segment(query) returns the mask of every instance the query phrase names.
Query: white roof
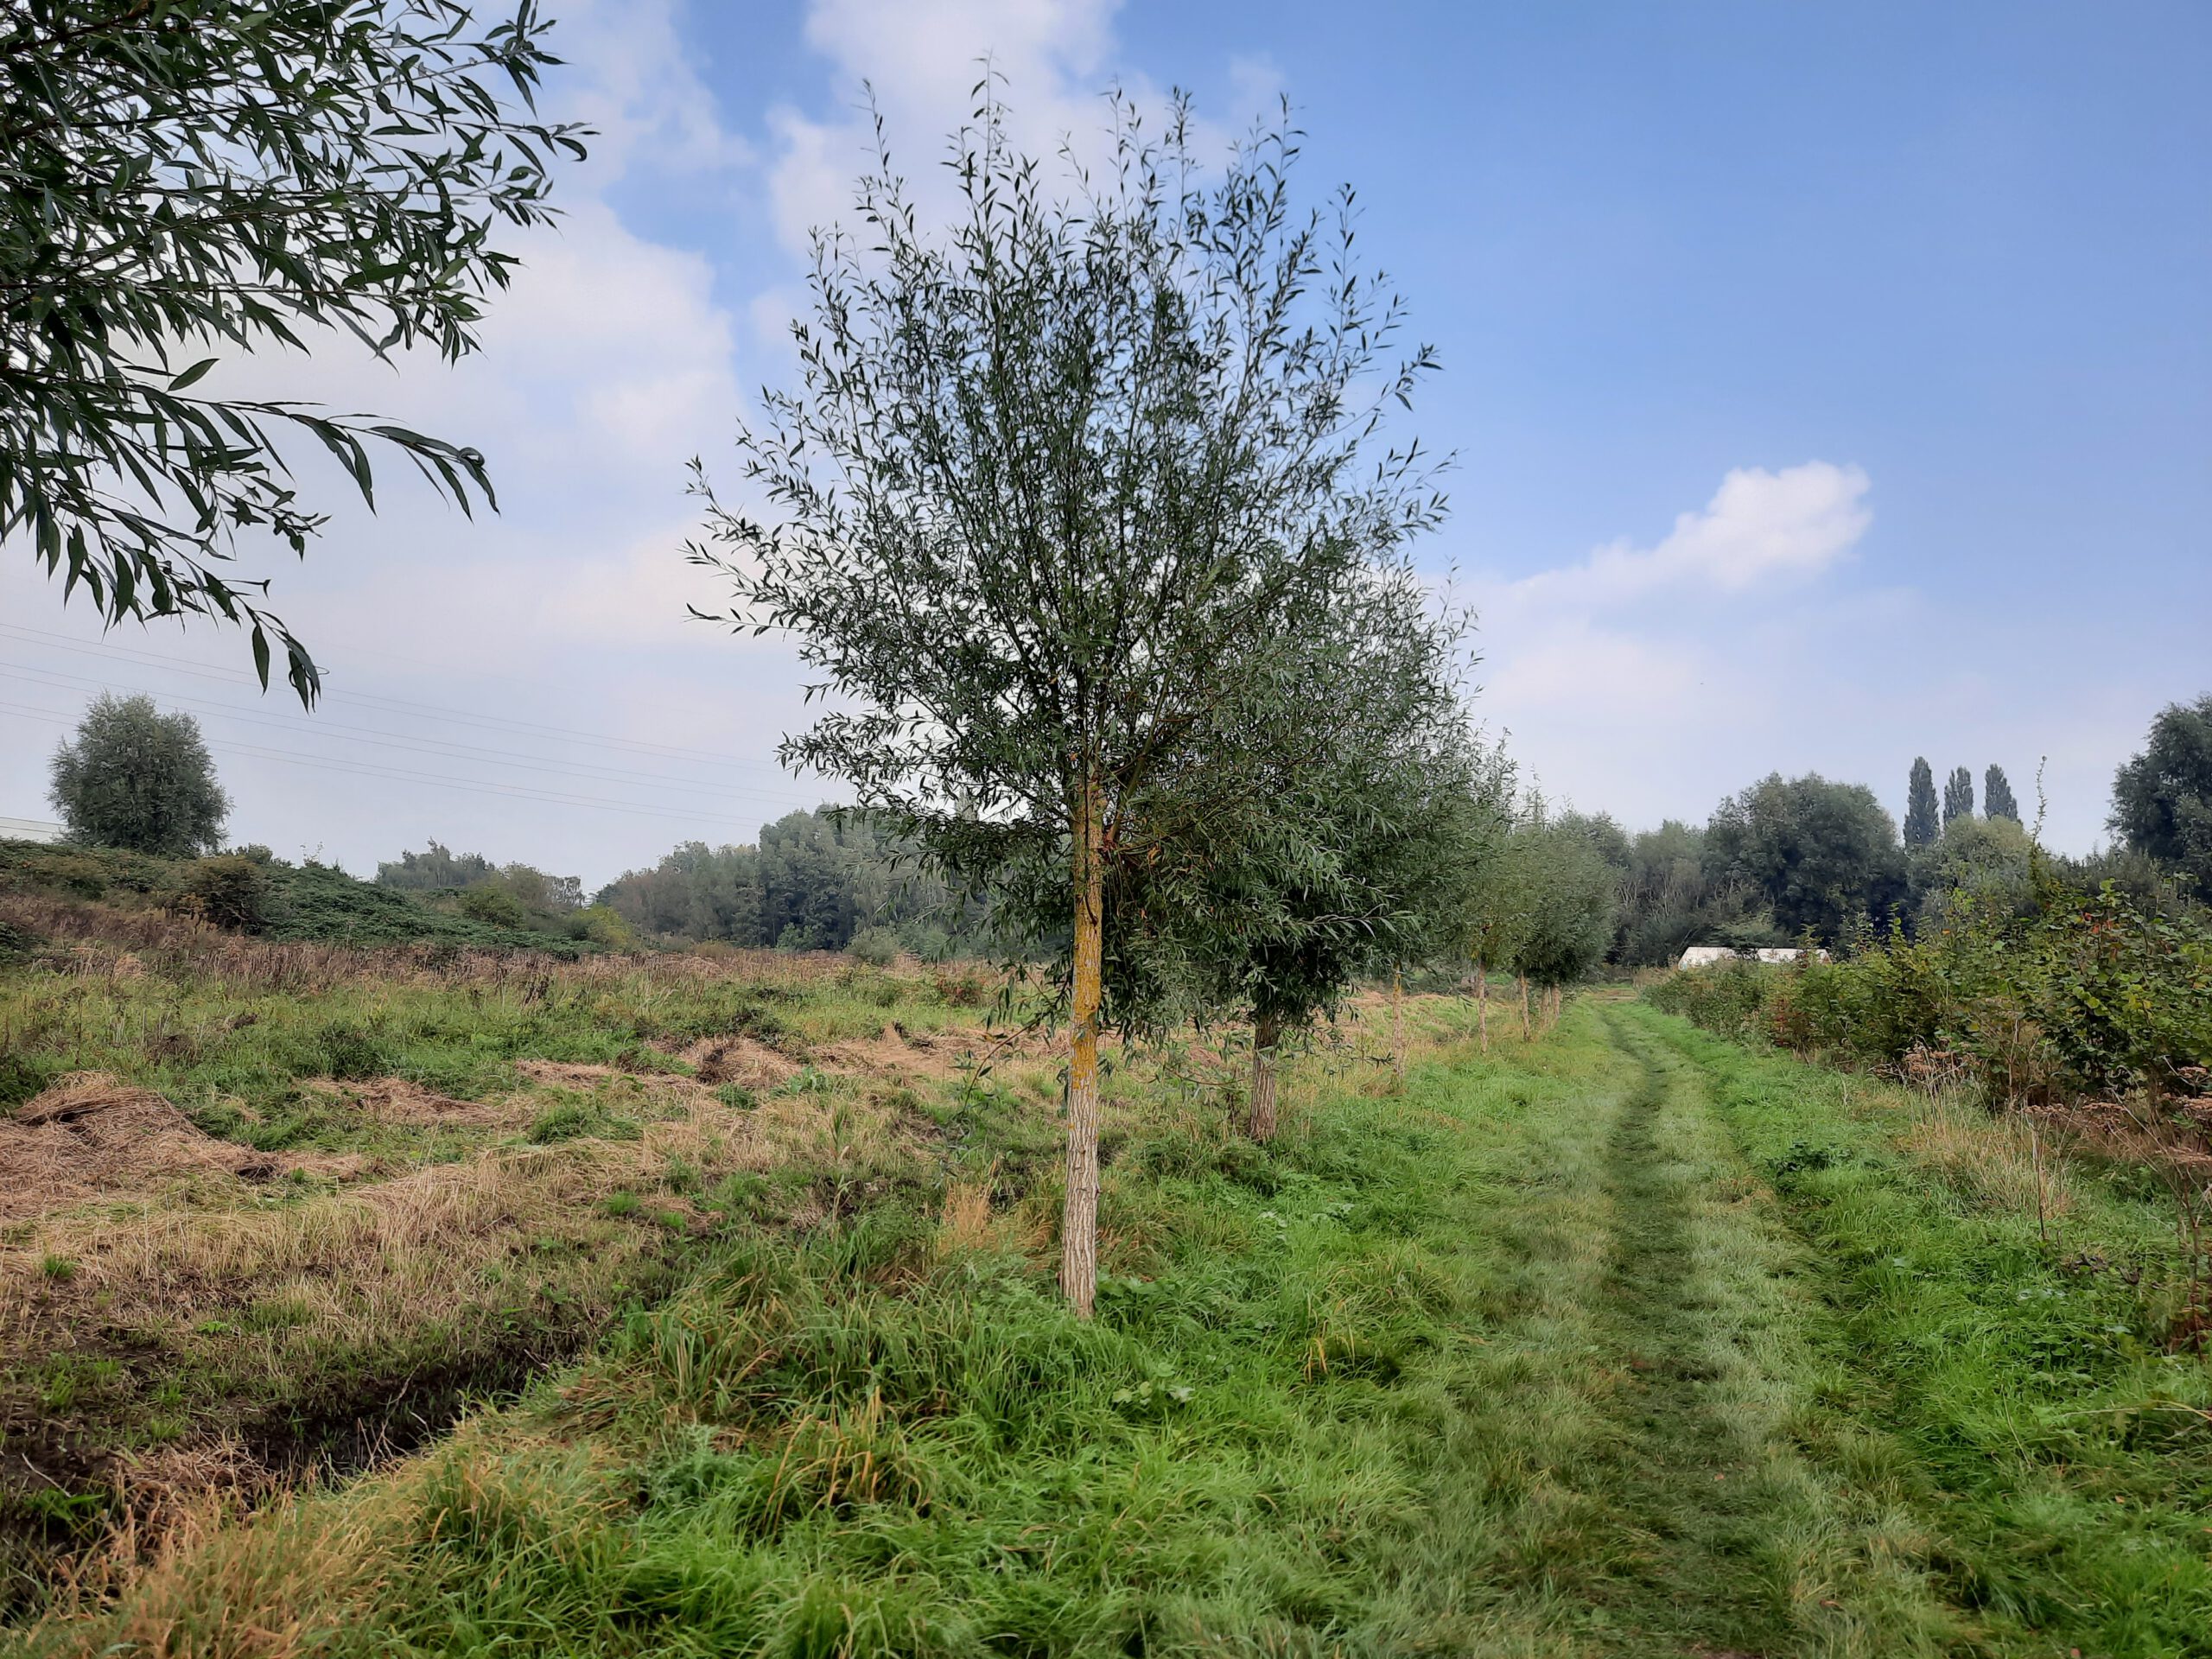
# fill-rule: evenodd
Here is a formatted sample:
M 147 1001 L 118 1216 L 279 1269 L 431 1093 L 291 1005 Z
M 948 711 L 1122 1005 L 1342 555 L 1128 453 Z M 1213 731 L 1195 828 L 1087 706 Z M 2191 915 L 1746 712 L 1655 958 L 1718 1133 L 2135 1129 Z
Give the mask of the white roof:
M 62 838 L 63 827 L 60 823 L 0 817 L 0 839 L 11 839 L 49 843 L 57 842 Z
M 1740 953 L 1727 947 L 1704 946 L 1686 948 L 1678 962 L 1678 967 L 1683 969 L 1707 966 L 1745 957 L 1769 965 L 1798 961 L 1802 952 L 1798 947 L 1763 947 L 1751 952 Z M 1819 961 L 1829 960 L 1828 953 L 1823 950 L 1815 952 Z

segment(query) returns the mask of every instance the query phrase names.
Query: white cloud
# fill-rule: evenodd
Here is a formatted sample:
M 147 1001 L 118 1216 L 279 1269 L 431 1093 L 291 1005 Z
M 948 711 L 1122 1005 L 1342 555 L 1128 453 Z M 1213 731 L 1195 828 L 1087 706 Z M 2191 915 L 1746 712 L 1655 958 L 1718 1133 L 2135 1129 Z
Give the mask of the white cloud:
M 1701 818 L 1719 794 L 1743 784 L 1744 754 L 1776 756 L 1755 766 L 1818 765 L 1804 738 L 1822 722 L 1808 716 L 1805 700 L 1840 696 L 1823 643 L 1848 614 L 1862 620 L 1889 600 L 1824 593 L 1817 607 L 1802 604 L 1803 586 L 1847 560 L 1872 524 L 1869 477 L 1859 468 L 1816 460 L 1777 470 L 1732 469 L 1702 509 L 1680 513 L 1668 534 L 1650 544 L 1616 541 L 1570 564 L 1514 580 L 1478 583 L 1474 594 L 1484 658 L 1484 716 L 1510 729 L 1522 759 L 1554 791 L 1643 823 L 1669 815 Z
M 1103 94 L 1116 86 L 1143 111 L 1157 111 L 1166 100 L 1157 83 L 1116 64 L 1113 22 L 1122 0 L 815 0 L 808 12 L 807 37 L 832 63 L 834 95 L 846 112 L 821 119 L 786 105 L 770 111 L 769 188 L 779 235 L 788 251 L 804 252 L 813 231 L 849 216 L 854 179 L 874 163 L 875 137 L 865 100 L 872 96 L 899 170 L 931 218 L 950 202 L 953 186 L 939 163 L 950 133 L 972 119 L 985 62 L 1001 80 L 1010 137 L 1029 156 L 1056 160 L 1064 143 L 1090 164 L 1104 159 L 1110 119 Z M 1230 135 L 1251 111 L 1238 110 L 1228 126 L 1204 118 L 1192 122 L 1193 148 L 1198 155 L 1226 154 Z M 1260 60 L 1237 60 L 1233 81 L 1241 98 L 1261 73 Z
M 1700 588 L 1735 594 L 1761 584 L 1819 575 L 1848 556 L 1872 523 L 1866 499 L 1872 484 L 1863 469 L 1816 460 L 1775 472 L 1756 467 L 1731 470 L 1704 509 L 1679 515 L 1669 535 L 1647 549 L 1621 542 L 1597 550 L 1582 564 L 1525 579 L 1520 586 L 1527 597 L 1617 604 L 1667 588 Z

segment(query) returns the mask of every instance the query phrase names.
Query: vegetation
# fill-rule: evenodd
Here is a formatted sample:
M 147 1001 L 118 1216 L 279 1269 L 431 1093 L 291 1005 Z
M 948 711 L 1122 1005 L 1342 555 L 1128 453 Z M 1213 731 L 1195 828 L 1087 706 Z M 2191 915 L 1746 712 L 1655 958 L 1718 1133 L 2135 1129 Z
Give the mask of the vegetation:
M 582 912 L 556 931 L 478 919 L 350 876 L 339 868 L 309 861 L 295 866 L 258 848 L 201 859 L 169 859 L 126 852 L 0 841 L 0 915 L 28 936 L 84 932 L 117 941 L 161 940 L 204 924 L 272 939 L 361 944 L 418 944 L 476 949 L 527 949 L 568 956 L 620 940 L 592 937 L 605 919 Z
M 927 958 L 982 952 L 995 944 L 988 895 L 964 897 L 918 861 L 917 846 L 867 813 L 825 808 L 795 811 L 762 827 L 756 844 L 709 848 L 701 842 L 681 845 L 650 869 L 627 872 L 600 891 L 595 902 L 619 914 L 642 938 L 672 941 L 716 941 L 741 948 L 846 950 L 862 933 L 889 934 L 893 945 Z
M 1971 772 L 1963 766 L 1954 769 L 1945 785 L 1942 815 L 1943 826 L 1947 830 L 1955 823 L 1971 820 L 1974 815 L 1974 785 Z
M 544 66 L 543 25 L 531 8 L 481 29 L 461 0 L 283 0 L 251 6 L 238 0 L 94 0 L 87 5 L 14 4 L 0 24 L 0 62 L 10 114 L 0 129 L 0 329 L 8 370 L 0 379 L 0 535 L 17 537 L 111 620 L 190 613 L 246 623 L 264 684 L 274 639 L 303 701 L 320 682 L 308 650 L 253 595 L 268 585 L 225 575 L 239 529 L 258 529 L 302 553 L 324 522 L 299 500 L 276 436 L 289 429 L 327 448 L 372 501 L 371 442 L 392 445 L 457 505 L 493 496 L 477 451 L 363 416 L 325 415 L 310 403 L 220 396 L 201 385 L 226 349 L 245 353 L 342 330 L 375 353 L 426 346 L 451 359 L 473 350 L 485 295 L 506 284 L 513 260 L 491 245 L 493 226 L 541 222 L 552 159 L 583 154 L 575 130 L 544 128 L 501 99 L 530 96 Z
M 2021 821 L 2018 806 L 2003 767 L 1992 763 L 1986 771 L 1984 789 L 1984 815 L 1991 820 L 2005 819 L 2018 823 Z
M 73 737 L 59 745 L 51 760 L 51 798 L 73 842 L 159 856 L 185 858 L 217 846 L 231 804 L 214 777 L 213 763 L 194 719 L 182 713 L 162 715 L 149 697 L 101 695 L 92 702 Z
M 2123 1270 L 2169 1249 L 2158 1208 L 2107 1164 L 2043 1163 L 1986 1115 L 1728 1047 L 1634 1004 L 1584 999 L 1539 1043 L 1503 1033 L 1485 1058 L 1457 998 L 1415 997 L 1414 1061 L 1401 1090 L 1368 1033 L 1289 1068 L 1281 1134 L 1256 1149 L 1230 1129 L 1240 1072 L 1181 1046 L 1114 1071 L 1098 1314 L 1086 1324 L 1057 1302 L 1055 1061 L 1014 1052 L 987 1070 L 865 1064 L 899 1027 L 928 1041 L 981 1039 L 929 983 L 839 968 L 802 978 L 799 959 L 462 968 L 430 978 L 264 945 L 226 978 L 156 957 L 138 978 L 0 978 L 18 1007 L 71 988 L 168 1020 L 92 1015 L 87 1061 L 185 1100 L 235 1098 L 232 1145 L 281 1166 L 150 1193 L 177 1227 L 126 1226 L 97 1205 L 51 1212 L 7 1234 L 0 1268 L 37 1313 L 6 1339 L 10 1445 L 35 1420 L 132 1473 L 10 1515 L 15 1547 L 75 1552 L 73 1575 L 16 1633 L 28 1654 L 232 1650 L 270 1630 L 326 1651 L 877 1653 L 1218 1651 L 1960 1654 L 2183 1653 L 2212 1611 L 2202 1538 L 2205 1369 L 2163 1350 L 2159 1305 Z M 412 1456 L 354 1483 L 287 1495 L 255 1471 L 360 1460 L 375 1434 Z M 231 1083 L 250 1054 L 292 1094 L 289 1126 Z M 2039 1235 L 2037 1192 L 2062 1195 L 2063 1244 Z M 198 1054 L 157 1041 L 164 1030 L 220 1033 Z M 441 1433 L 470 1391 L 495 1400 Z
M 1905 896 L 1905 870 L 1895 823 L 1866 786 L 1832 782 L 1812 773 L 1787 782 L 1777 773 L 1720 804 L 1706 833 L 1705 855 L 1723 879 L 1742 883 L 1758 894 L 1775 926 L 1789 937 L 1808 931 L 1822 943 L 1834 943 L 1863 919 L 1886 922 Z
M 1907 810 L 1903 827 L 1904 843 L 1910 849 L 1930 845 L 1940 836 L 1942 828 L 1932 771 L 1925 757 L 1916 757 L 1912 765 L 1909 783 Z
M 888 156 L 859 187 L 857 233 L 817 238 L 811 321 L 795 326 L 802 385 L 768 399 L 766 428 L 741 435 L 745 480 L 766 505 L 762 519 L 708 499 L 712 537 L 694 556 L 732 582 L 735 627 L 790 632 L 808 667 L 848 705 L 783 745 L 785 760 L 838 779 L 967 890 L 992 892 L 998 920 L 1020 938 L 1067 942 L 1058 974 L 1071 1032 L 1063 1287 L 1080 1313 L 1094 1303 L 1101 1027 L 1138 1027 L 1154 1013 L 1107 946 L 1114 868 L 1197 857 L 1204 843 L 1161 844 L 1151 830 L 1202 821 L 1195 796 L 1262 781 L 1254 768 L 1219 766 L 1306 660 L 1297 642 L 1327 639 L 1370 588 L 1409 582 L 1399 550 L 1440 511 L 1416 445 L 1373 454 L 1379 421 L 1433 365 L 1425 349 L 1393 365 L 1401 309 L 1384 285 L 1358 271 L 1347 195 L 1334 225 L 1294 213 L 1287 128 L 1262 134 L 1217 176 L 1193 154 L 1183 111 L 1154 139 L 1124 105 L 1113 163 L 1069 181 L 1063 202 L 1012 143 L 988 78 L 974 124 L 954 139 L 960 207 L 941 236 L 920 226 Z
M 2131 850 L 2155 861 L 2174 874 L 2202 902 L 2212 906 L 2212 693 L 2190 703 L 2168 706 L 2153 721 L 2145 750 L 2120 766 L 2115 779 L 2110 827 Z

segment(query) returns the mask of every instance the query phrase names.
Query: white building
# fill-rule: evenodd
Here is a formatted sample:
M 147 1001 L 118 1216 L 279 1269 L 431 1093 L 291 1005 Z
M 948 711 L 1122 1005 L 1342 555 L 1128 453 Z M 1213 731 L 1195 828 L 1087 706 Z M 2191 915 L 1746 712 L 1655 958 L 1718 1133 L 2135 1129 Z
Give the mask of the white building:
M 1802 952 L 1797 947 L 1764 947 L 1752 951 L 1740 952 L 1726 947 L 1703 946 L 1687 948 L 1678 961 L 1677 967 L 1685 969 L 1709 966 L 1739 959 L 1770 964 L 1783 964 L 1796 962 Z M 1829 952 L 1820 949 L 1815 954 L 1820 961 L 1830 960 Z
M 56 823 L 0 817 L 0 840 L 14 840 L 48 843 L 59 842 L 62 838 L 63 826 Z

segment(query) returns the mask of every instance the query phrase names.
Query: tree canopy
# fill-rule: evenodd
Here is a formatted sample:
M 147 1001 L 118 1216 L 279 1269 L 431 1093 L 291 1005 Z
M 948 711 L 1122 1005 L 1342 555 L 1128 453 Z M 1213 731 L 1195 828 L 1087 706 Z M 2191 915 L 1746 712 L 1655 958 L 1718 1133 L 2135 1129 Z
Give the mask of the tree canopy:
M 2145 748 L 2117 770 L 2108 825 L 2130 849 L 2160 861 L 2194 889 L 2200 900 L 2212 904 L 2212 693 L 2189 702 L 2169 705 L 2153 720 Z
M 188 858 L 218 846 L 231 804 L 216 780 L 212 760 L 191 715 L 161 713 L 149 697 L 102 695 L 90 706 L 73 735 L 58 747 L 52 759 L 50 798 L 73 841 L 163 856 Z
M 1989 819 L 2005 819 L 2018 823 L 2021 821 L 2019 809 L 2004 768 L 1993 763 L 1986 769 L 1983 795 L 1983 812 Z
M 707 498 L 709 532 L 693 556 L 730 579 L 736 627 L 789 632 L 833 706 L 782 750 L 787 761 L 838 778 L 958 880 L 995 889 L 1001 918 L 1033 938 L 1068 940 L 1057 979 L 1070 1015 L 1069 1132 L 1062 1283 L 1085 1313 L 1095 1282 L 1098 1028 L 1146 1018 L 1141 1001 L 1112 999 L 1146 982 L 1107 962 L 1109 872 L 1186 853 L 1158 836 L 1194 818 L 1170 798 L 1247 787 L 1259 774 L 1207 761 L 1236 742 L 1237 723 L 1290 677 L 1282 642 L 1327 627 L 1333 607 L 1442 512 L 1418 445 L 1376 448 L 1383 419 L 1433 366 L 1426 347 L 1401 352 L 1402 308 L 1385 282 L 1357 268 L 1349 193 L 1328 213 L 1299 213 L 1290 190 L 1298 144 L 1287 124 L 1259 131 L 1221 170 L 1193 153 L 1185 105 L 1155 137 L 1122 100 L 1109 162 L 1056 181 L 1013 148 L 993 81 L 947 157 L 960 205 L 942 235 L 926 230 L 887 154 L 858 187 L 859 232 L 817 238 L 810 319 L 794 325 L 801 385 L 768 396 L 765 425 L 741 430 L 741 467 L 759 513 Z
M 1788 780 L 1777 773 L 1722 802 L 1708 826 L 1704 849 L 1707 868 L 1719 880 L 1742 880 L 1762 894 L 1777 927 L 1792 937 L 1808 929 L 1824 943 L 1833 943 L 1862 917 L 1878 923 L 1888 918 L 1905 895 L 1905 866 L 1894 822 L 1866 786 L 1828 781 L 1815 773 Z
M 1946 781 L 1942 804 L 1942 823 L 1946 830 L 1961 820 L 1971 820 L 1974 815 L 1974 797 L 1973 779 L 1970 770 L 1963 766 L 1954 768 Z
M 297 496 L 278 441 L 287 432 L 328 449 L 372 505 L 372 445 L 390 445 L 462 509 L 493 497 L 478 451 L 378 420 L 293 400 L 217 396 L 204 379 L 225 355 L 347 334 L 378 354 L 422 346 L 454 359 L 474 349 L 485 296 L 508 283 L 514 259 L 492 245 L 493 227 L 542 221 L 554 160 L 582 154 L 580 129 L 537 124 L 528 106 L 548 56 L 534 0 L 482 29 L 463 0 L 15 0 L 0 13 L 0 536 L 22 537 L 69 595 L 82 590 L 109 620 L 186 613 L 245 624 L 264 684 L 275 643 L 303 701 L 320 685 L 308 651 L 264 605 L 268 582 L 227 573 L 242 532 L 258 531 L 299 555 L 327 520 Z
M 1916 757 L 1912 764 L 1909 783 L 1908 803 L 1903 829 L 1903 842 L 1908 849 L 1931 845 L 1941 835 L 1942 822 L 1932 770 L 1925 757 Z

